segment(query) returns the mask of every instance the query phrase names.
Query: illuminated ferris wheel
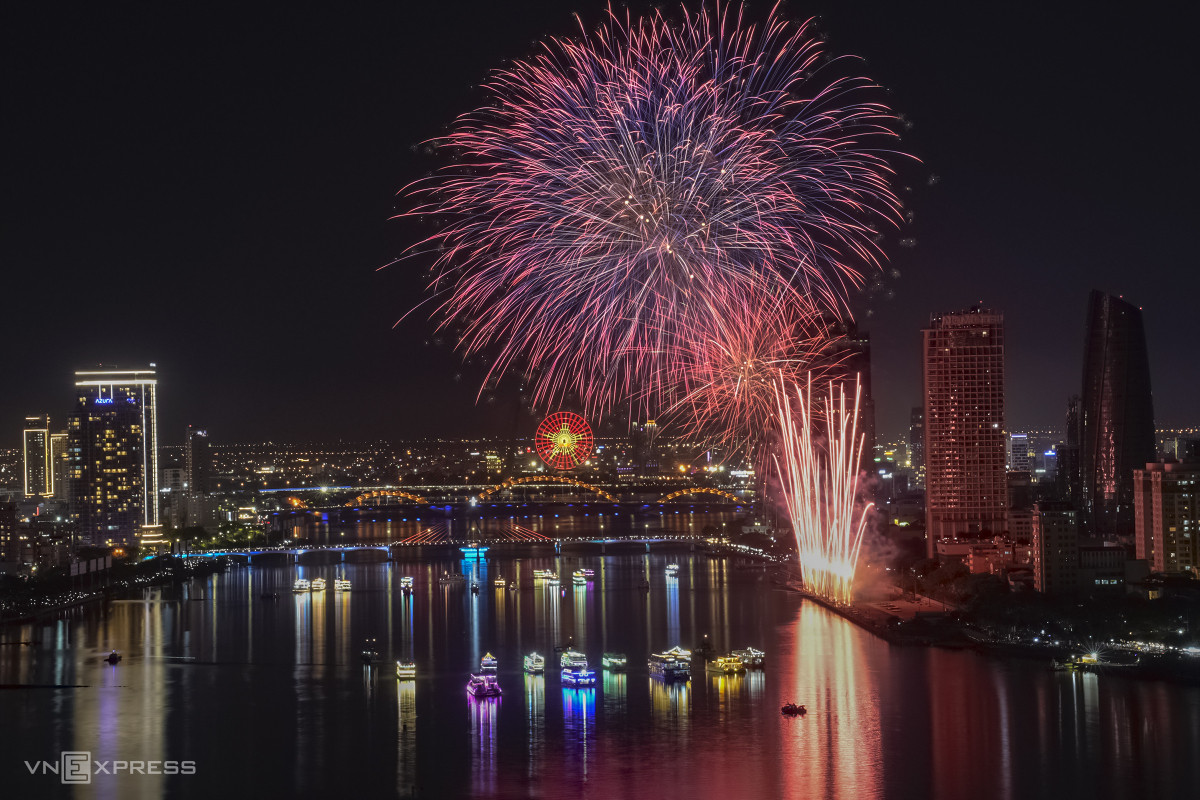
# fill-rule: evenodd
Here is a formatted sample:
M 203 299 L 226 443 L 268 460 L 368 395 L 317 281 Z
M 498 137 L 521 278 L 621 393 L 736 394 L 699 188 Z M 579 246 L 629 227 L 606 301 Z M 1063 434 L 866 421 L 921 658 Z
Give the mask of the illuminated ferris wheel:
M 539 425 L 535 434 L 535 448 L 540 458 L 551 468 L 565 470 L 576 467 L 592 454 L 594 439 L 590 426 L 580 415 L 570 412 L 557 412 L 544 419 Z

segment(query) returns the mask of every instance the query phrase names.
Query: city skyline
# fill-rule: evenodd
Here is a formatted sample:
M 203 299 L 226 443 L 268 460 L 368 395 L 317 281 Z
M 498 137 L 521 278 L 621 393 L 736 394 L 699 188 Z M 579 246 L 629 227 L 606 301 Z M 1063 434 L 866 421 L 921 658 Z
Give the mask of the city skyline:
M 206 424 L 218 441 L 401 438 L 437 432 L 507 435 L 536 419 L 515 406 L 515 380 L 475 402 L 482 366 L 465 364 L 419 312 L 392 326 L 414 303 L 423 282 L 417 264 L 383 267 L 415 232 L 405 223 L 390 221 L 397 190 L 437 165 L 419 146 L 476 97 L 473 88 L 496 63 L 528 54 L 530 36 L 571 31 L 575 25 L 567 9 L 544 7 L 476 9 L 463 26 L 455 8 L 398 9 L 379 17 L 327 20 L 296 12 L 288 28 L 261 49 L 253 11 L 232 28 L 220 19 L 124 18 L 121 11 L 48 20 L 36 9 L 11 10 L 7 32 L 51 28 L 64 44 L 52 69 L 22 36 L 7 50 L 23 80 L 13 101 L 18 139 L 28 156 L 14 171 L 3 257 L 65 288 L 55 316 L 71 323 L 42 330 L 41 348 L 18 351 L 13 371 L 23 376 L 0 401 L 0 416 L 17 422 L 30 414 L 62 415 L 71 372 L 100 362 L 122 366 L 157 362 L 165 387 L 162 427 L 171 442 L 191 423 Z M 1087 292 L 1100 288 L 1144 307 L 1157 425 L 1193 425 L 1190 401 L 1200 390 L 1186 325 L 1200 279 L 1184 267 L 1195 163 L 1154 150 L 1135 163 L 1110 160 L 1125 133 L 1085 124 L 1109 92 L 1137 91 L 1143 102 L 1174 108 L 1175 96 L 1151 76 L 1179 72 L 1178 26 L 1133 34 L 1130 56 L 1115 64 L 1101 33 L 1115 22 L 1105 11 L 1046 11 L 1021 41 L 1027 57 L 1002 57 L 1011 34 L 980 11 L 966 17 L 938 10 L 817 4 L 787 10 L 795 19 L 817 13 L 835 51 L 870 53 L 867 72 L 892 91 L 894 105 L 912 125 L 904 141 L 922 161 L 901 175 L 912 190 L 911 247 L 892 247 L 880 289 L 851 299 L 859 327 L 873 338 L 872 378 L 880 438 L 895 437 L 920 399 L 920 327 L 929 314 L 982 301 L 1008 318 L 1009 429 L 1061 427 L 1065 401 L 1081 384 Z M 14 308 L 0 324 L 9 339 L 33 328 L 37 308 Z M 92 300 L 120 273 L 123 316 Z M 64 219 L 49 199 L 83 186 L 83 205 Z M 94 116 L 103 110 L 106 122 L 84 141 L 69 118 Z M 316 120 L 301 109 L 315 98 L 337 110 Z M 108 81 L 72 83 L 84 63 Z M 578 9 L 587 25 L 601 20 L 600 3 Z M 233 59 L 206 48 L 216 31 Z M 149 59 L 162 66 L 152 72 L 132 66 Z M 59 101 L 47 110 L 38 100 L 49 92 Z M 112 60 L 118 50 L 132 53 L 128 65 Z M 1151 210 L 1131 198 L 1160 197 Z M 149 128 L 159 132 L 150 141 L 132 133 Z

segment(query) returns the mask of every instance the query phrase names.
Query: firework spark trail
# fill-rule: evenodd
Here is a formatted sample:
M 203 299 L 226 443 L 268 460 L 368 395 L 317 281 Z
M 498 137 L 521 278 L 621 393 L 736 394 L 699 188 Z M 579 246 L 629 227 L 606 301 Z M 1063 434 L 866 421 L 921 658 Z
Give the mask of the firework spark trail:
M 826 438 L 823 447 L 813 440 L 813 410 L 810 381 L 803 390 L 799 383 L 788 384 L 781 378 L 776 385 L 777 410 L 782 457 L 773 456 L 786 508 L 795 534 L 803 578 L 807 589 L 841 605 L 851 603 L 855 570 L 872 502 L 858 506 L 859 467 L 864 438 L 856 430 L 862 386 L 857 382 L 853 408 L 847 408 L 846 388 L 830 384 L 825 415 Z M 796 404 L 793 410 L 792 395 L 794 390 Z
M 679 373 L 678 332 L 690 326 L 712 329 L 720 315 L 770 297 L 813 314 L 843 314 L 846 296 L 883 257 L 876 243 L 879 223 L 898 224 L 900 208 L 888 162 L 897 118 L 874 98 L 877 87 L 864 78 L 836 74 L 850 63 L 826 57 L 809 24 L 792 24 L 773 10 L 760 27 L 743 19 L 741 6 L 717 5 L 715 10 L 684 11 L 682 24 L 670 24 L 659 11 L 639 18 L 613 12 L 593 33 L 546 41 L 537 55 L 494 73 L 484 86 L 490 104 L 459 118 L 438 146 L 456 155 L 456 163 L 405 190 L 418 204 L 407 215 L 430 215 L 445 222 L 411 253 L 437 252 L 431 284 L 441 325 L 461 330 L 460 348 L 466 356 L 496 350 L 485 385 L 515 367 L 528 373 L 534 403 L 547 404 L 576 394 L 589 414 L 603 412 L 637 394 L 666 392 Z

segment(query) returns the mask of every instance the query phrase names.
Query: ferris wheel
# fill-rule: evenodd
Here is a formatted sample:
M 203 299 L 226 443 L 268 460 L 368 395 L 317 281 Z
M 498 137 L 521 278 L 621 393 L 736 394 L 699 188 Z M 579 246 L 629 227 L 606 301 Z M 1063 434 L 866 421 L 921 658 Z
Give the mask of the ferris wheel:
M 557 412 L 547 417 L 539 424 L 534 437 L 536 450 L 540 458 L 551 468 L 565 470 L 576 467 L 591 455 L 594 444 L 594 438 L 590 427 L 583 417 L 571 412 Z

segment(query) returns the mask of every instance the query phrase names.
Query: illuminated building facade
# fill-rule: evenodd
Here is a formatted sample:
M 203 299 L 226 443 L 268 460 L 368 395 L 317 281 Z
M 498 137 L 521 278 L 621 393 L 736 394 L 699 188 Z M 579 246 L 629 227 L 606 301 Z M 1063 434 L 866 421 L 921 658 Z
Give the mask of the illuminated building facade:
M 49 439 L 50 455 L 50 469 L 52 480 L 51 488 L 53 497 L 60 500 L 66 500 L 68 492 L 67 475 L 68 462 L 67 457 L 67 433 L 51 433 Z
M 1200 566 L 1200 464 L 1169 463 L 1149 463 L 1134 472 L 1135 545 L 1137 558 L 1146 560 L 1153 572 L 1198 572 Z
M 1006 467 L 1006 440 L 1004 428 L 1004 330 L 1002 314 L 976 308 L 963 312 L 932 316 L 929 328 L 923 330 L 923 363 L 927 548 L 930 558 L 935 556 L 937 540 L 987 532 L 998 533 L 1005 529 L 1007 496 Z
M 1080 455 L 1083 525 L 1090 533 L 1106 537 L 1132 534 L 1134 526 L 1133 491 L 1133 471 L 1156 459 L 1156 451 L 1149 365 L 1141 310 L 1120 298 L 1098 291 L 1092 291 L 1089 300 L 1081 409 L 1081 442 Z
M 1068 594 L 1077 590 L 1079 581 L 1079 528 L 1077 511 L 1064 501 L 1044 501 L 1034 505 L 1033 516 L 1032 546 L 1034 561 L 1035 589 L 1048 594 Z
M 47 416 L 26 417 L 23 438 L 24 491 L 25 497 L 49 497 L 53 495 L 53 476 L 50 446 L 49 421 Z
M 925 459 L 924 450 L 925 433 L 924 428 L 924 407 L 915 407 L 911 409 L 909 432 L 909 465 L 912 469 L 916 486 L 924 486 Z
M 157 539 L 159 533 L 157 420 L 157 390 L 155 369 L 140 370 L 106 370 L 75 372 L 76 405 L 68 423 L 68 478 L 72 511 L 77 520 L 81 541 L 98 545 L 131 545 Z

